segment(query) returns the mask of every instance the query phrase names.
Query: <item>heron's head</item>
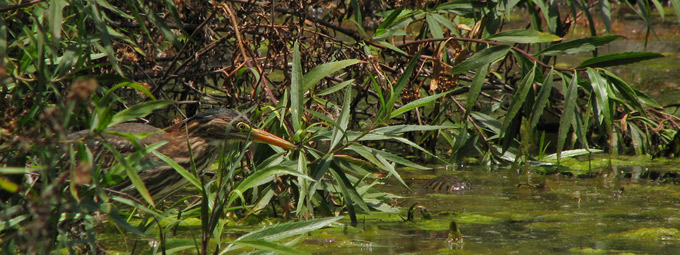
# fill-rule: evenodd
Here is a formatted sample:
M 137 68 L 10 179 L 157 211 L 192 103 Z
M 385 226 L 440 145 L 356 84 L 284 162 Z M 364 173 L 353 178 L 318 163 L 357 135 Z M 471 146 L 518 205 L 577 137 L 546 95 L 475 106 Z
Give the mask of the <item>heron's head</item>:
M 203 112 L 185 120 L 184 124 L 191 135 L 200 136 L 208 141 L 217 143 L 222 142 L 226 139 L 228 141 L 243 141 L 249 139 L 254 142 L 274 145 L 285 149 L 294 150 L 297 146 L 280 137 L 255 127 L 251 124 L 245 115 L 235 110 L 219 108 Z

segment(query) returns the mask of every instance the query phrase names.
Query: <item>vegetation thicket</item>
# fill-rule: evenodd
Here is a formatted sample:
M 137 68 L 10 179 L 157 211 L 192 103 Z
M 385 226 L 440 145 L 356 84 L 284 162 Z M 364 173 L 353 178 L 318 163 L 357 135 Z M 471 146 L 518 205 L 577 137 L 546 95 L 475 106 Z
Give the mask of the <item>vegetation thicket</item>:
M 246 1 L 36 0 L 0 2 L 0 41 L 0 235 L 3 253 L 47 253 L 51 251 L 88 252 L 102 249 L 98 233 L 112 225 L 124 239 L 127 232 L 139 236 L 134 240 L 154 240 L 157 251 L 223 252 L 246 247 L 285 253 L 296 253 L 291 244 L 274 242 L 330 225 L 346 213 L 355 224 L 359 213 L 395 210 L 388 205 L 393 196 L 375 189 L 388 177 L 403 184 L 398 167 L 427 168 L 422 164 L 510 163 L 528 168 L 530 160 L 543 161 L 599 151 L 629 154 L 661 154 L 679 127 L 680 119 L 606 68 L 661 57 L 653 52 L 624 52 L 600 55 L 597 48 L 626 37 L 609 33 L 617 10 L 631 10 L 647 24 L 647 39 L 654 40 L 654 24 L 670 10 L 680 14 L 680 0 L 627 2 L 575 0 L 557 1 L 502 0 L 408 1 Z M 155 151 L 161 143 L 138 148 L 136 153 L 122 154 L 108 147 L 117 164 L 104 170 L 98 161 L 107 155 L 93 153 L 82 141 L 69 141 L 68 133 L 88 129 L 92 138 L 111 133 L 106 128 L 125 121 L 144 121 L 163 128 L 206 109 L 218 107 L 234 108 L 249 114 L 252 123 L 301 146 L 290 153 L 263 145 L 238 144 L 223 150 L 210 175 L 197 175 L 195 169 L 185 169 Z M 144 157 L 152 152 L 191 181 L 190 190 L 167 200 L 141 204 L 107 189 L 125 178 L 139 178 L 136 172 L 145 170 Z M 228 241 L 222 233 L 240 219 L 270 219 L 278 216 L 302 221 L 274 225 Z M 174 239 L 177 225 L 191 218 L 200 220 L 200 235 L 190 239 Z M 577 66 L 557 66 L 558 58 L 579 53 L 588 57 Z M 568 40 L 564 38 L 576 25 L 588 28 L 589 36 Z M 133 182 L 141 195 L 147 192 L 143 182 Z M 142 246 L 134 242 L 125 249 L 133 252 Z M 134 135 L 118 134 L 136 142 Z

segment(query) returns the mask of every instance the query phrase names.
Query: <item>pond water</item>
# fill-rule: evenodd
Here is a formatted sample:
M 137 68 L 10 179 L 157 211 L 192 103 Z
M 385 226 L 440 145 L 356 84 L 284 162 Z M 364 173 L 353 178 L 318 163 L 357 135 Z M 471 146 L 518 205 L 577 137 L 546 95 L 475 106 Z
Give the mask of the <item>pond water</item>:
M 377 253 L 386 254 L 418 253 L 493 254 L 617 253 L 646 254 L 677 254 L 680 248 L 680 188 L 677 184 L 677 175 L 672 172 L 672 166 L 629 167 L 623 166 L 592 168 L 586 178 L 569 174 L 541 175 L 532 172 L 522 173 L 506 168 L 468 167 L 455 171 L 440 169 L 432 171 L 401 171 L 413 190 L 412 192 L 395 182 L 387 185 L 387 192 L 405 196 L 396 203 L 401 208 L 401 215 L 386 213 L 375 213 L 359 216 L 360 223 L 357 227 L 329 228 L 316 231 L 295 247 L 312 253 L 355 254 Z M 433 193 L 423 187 L 429 178 L 443 174 L 454 175 L 466 180 L 472 188 L 464 193 L 452 194 Z M 424 219 L 416 212 L 414 222 L 405 222 L 408 207 L 418 202 L 430 212 L 432 219 Z M 463 236 L 463 242 L 451 244 L 446 241 L 449 234 L 448 227 L 451 220 L 456 221 Z

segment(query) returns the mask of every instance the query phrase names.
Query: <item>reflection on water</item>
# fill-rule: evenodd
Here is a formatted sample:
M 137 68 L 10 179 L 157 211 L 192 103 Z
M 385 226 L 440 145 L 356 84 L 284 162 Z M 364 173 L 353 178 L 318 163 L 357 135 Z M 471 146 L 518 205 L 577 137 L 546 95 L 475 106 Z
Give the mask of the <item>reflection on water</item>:
M 313 233 L 306 242 L 296 247 L 312 252 L 342 254 L 360 254 L 376 252 L 381 254 L 410 253 L 523 254 L 579 252 L 588 252 L 669 254 L 680 251 L 680 187 L 667 178 L 650 179 L 640 178 L 651 169 L 640 167 L 623 167 L 599 170 L 597 177 L 585 178 L 562 175 L 545 176 L 531 173 L 520 173 L 507 169 L 491 170 L 479 167 L 470 167 L 453 172 L 441 169 L 434 171 L 403 171 L 403 177 L 410 182 L 413 193 L 393 182 L 388 191 L 408 197 L 398 202 L 404 218 L 408 207 L 416 202 L 422 204 L 432 213 L 433 219 L 428 221 L 417 216 L 415 222 L 405 222 L 398 215 L 377 213 L 359 217 L 360 225 L 355 229 L 327 229 Z M 462 195 L 429 192 L 425 187 L 428 178 L 442 174 L 453 174 L 468 181 L 473 188 Z M 447 241 L 449 224 L 452 219 L 457 222 L 464 239 L 463 243 L 452 246 Z M 317 240 L 324 240 L 323 245 Z

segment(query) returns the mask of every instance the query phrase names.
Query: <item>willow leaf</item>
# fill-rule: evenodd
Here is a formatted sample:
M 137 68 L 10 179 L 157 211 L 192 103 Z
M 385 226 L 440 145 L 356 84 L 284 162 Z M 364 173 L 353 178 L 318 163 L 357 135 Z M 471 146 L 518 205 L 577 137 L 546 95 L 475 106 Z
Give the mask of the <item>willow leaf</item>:
M 549 100 L 553 86 L 554 69 L 551 69 L 546 77 L 540 90 L 537 96 L 536 100 L 532 109 L 530 124 L 529 130 L 534 130 L 534 129 L 540 120 L 540 118 L 542 115 Z
M 557 41 L 561 39 L 560 37 L 549 33 L 532 30 L 520 29 L 522 30 L 514 30 L 506 31 L 494 34 L 483 39 L 484 40 L 492 40 L 501 42 L 520 43 L 540 43 Z
M 326 63 L 319 65 L 315 67 L 306 74 L 304 76 L 302 79 L 303 89 L 303 93 L 311 89 L 321 80 L 327 76 L 343 69 L 346 67 L 359 63 L 360 61 L 356 59 L 346 59 L 348 60 L 343 60 Z
M 590 67 L 605 67 L 623 65 L 629 64 L 646 60 L 658 58 L 663 57 L 663 55 L 658 53 L 648 52 L 629 52 L 625 53 L 619 53 L 596 57 L 587 60 L 581 63 L 577 68 Z
M 299 42 L 296 41 L 294 45 L 291 75 L 291 87 L 290 91 L 291 107 L 291 113 L 294 130 L 295 131 L 301 130 L 302 122 L 302 112 L 303 104 L 304 90 L 301 61 L 301 57 L 299 49 Z
M 575 120 L 576 100 L 578 96 L 578 87 L 577 76 L 575 72 L 571 82 L 568 86 L 565 86 L 566 89 L 564 105 L 564 109 L 560 120 L 558 133 L 557 150 L 557 160 L 559 165 L 559 163 L 562 149 L 564 148 L 564 144 L 566 140 L 566 137 L 573 121 Z M 563 74 L 563 82 L 566 80 Z
M 531 88 L 535 78 L 536 62 L 527 75 L 520 81 L 519 86 L 511 98 L 511 102 L 505 117 L 502 128 L 502 133 L 506 132 L 517 115 L 522 107 Z
M 613 116 L 610 105 L 611 105 L 610 101 L 608 96 L 609 92 L 607 81 L 595 70 L 591 68 L 587 68 L 587 73 L 591 81 L 591 85 L 594 93 L 597 104 L 596 110 L 598 114 L 602 114 L 604 118 L 605 123 L 608 130 L 612 128 L 613 124 Z
M 558 55 L 578 53 L 582 52 L 595 50 L 599 47 L 607 44 L 619 39 L 626 38 L 619 35 L 605 35 L 601 36 L 596 36 L 578 39 L 565 42 L 557 43 L 550 46 L 533 55 L 540 56 L 553 56 Z
M 172 103 L 172 101 L 164 100 L 156 100 L 152 101 L 149 101 L 134 105 L 130 107 L 115 114 L 110 121 L 109 126 L 124 122 L 134 120 L 146 116 L 150 114 L 155 110 L 162 108 Z
M 475 105 L 485 80 L 487 74 L 489 70 L 490 65 L 482 65 L 477 71 L 470 86 L 467 98 L 466 107 L 467 112 L 469 113 Z
M 431 14 L 426 14 L 425 16 L 427 25 L 428 25 L 429 30 L 432 35 L 432 38 L 443 38 L 443 32 L 439 23 Z
M 415 108 L 428 105 L 433 104 L 437 101 L 436 100 L 448 94 L 453 91 L 449 91 L 429 96 L 415 100 L 399 108 L 391 113 L 389 118 L 393 118 L 398 116 L 402 114 Z
M 463 73 L 469 70 L 476 69 L 484 65 L 488 65 L 495 61 L 504 56 L 508 53 L 512 46 L 506 45 L 498 45 L 480 51 L 465 60 L 451 69 L 449 73 L 456 74 Z

